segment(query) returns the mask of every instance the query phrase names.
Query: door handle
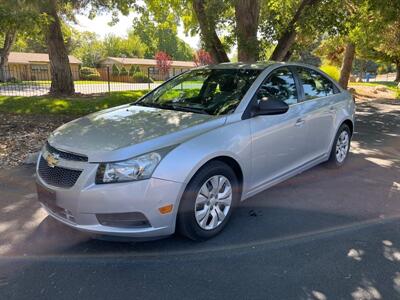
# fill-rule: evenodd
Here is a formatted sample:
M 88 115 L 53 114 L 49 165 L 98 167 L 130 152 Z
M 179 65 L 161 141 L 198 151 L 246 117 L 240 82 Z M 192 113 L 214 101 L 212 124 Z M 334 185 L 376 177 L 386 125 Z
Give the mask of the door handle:
M 295 126 L 298 127 L 302 127 L 300 126 L 304 125 L 305 121 L 304 119 L 300 118 L 296 121 Z

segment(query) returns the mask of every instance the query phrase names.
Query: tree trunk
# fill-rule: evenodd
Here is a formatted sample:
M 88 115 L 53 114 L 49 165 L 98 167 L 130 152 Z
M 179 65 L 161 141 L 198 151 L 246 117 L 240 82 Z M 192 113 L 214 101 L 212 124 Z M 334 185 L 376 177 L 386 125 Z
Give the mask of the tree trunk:
M 1 48 L 0 49 L 0 82 L 5 82 L 8 78 L 8 58 L 12 46 L 15 41 L 16 35 L 16 30 L 8 30 L 5 35 L 3 47 Z
M 48 25 L 46 32 L 46 40 L 48 48 L 51 74 L 51 81 L 50 94 L 55 95 L 74 95 L 74 85 L 68 56 L 62 33 L 60 21 L 58 14 L 57 4 L 57 0 L 49 0 L 44 12 L 48 13 L 52 19 Z
M 353 62 L 355 56 L 355 52 L 356 48 L 354 43 L 349 42 L 346 46 L 343 59 L 340 76 L 339 83 L 342 88 L 347 89 L 349 80 L 351 74 Z
M 396 63 L 396 76 L 395 80 L 396 82 L 400 82 L 400 61 L 399 61 L 397 62 Z
M 228 56 L 215 30 L 215 22 L 212 20 L 210 18 L 205 11 L 204 0 L 193 0 L 192 5 L 201 30 L 201 36 L 205 44 L 206 50 L 209 52 L 215 63 L 229 62 Z
M 288 52 L 294 43 L 296 38 L 296 24 L 299 20 L 308 6 L 311 6 L 321 1 L 322 0 L 302 0 L 295 14 L 292 19 L 289 23 L 285 31 L 279 39 L 277 44 L 269 60 L 279 61 L 283 61 L 285 58 Z
M 257 31 L 259 23 L 260 7 L 260 0 L 236 0 L 235 3 L 236 30 L 238 45 L 238 60 L 244 62 L 256 62 L 258 59 L 259 50 L 258 46 Z

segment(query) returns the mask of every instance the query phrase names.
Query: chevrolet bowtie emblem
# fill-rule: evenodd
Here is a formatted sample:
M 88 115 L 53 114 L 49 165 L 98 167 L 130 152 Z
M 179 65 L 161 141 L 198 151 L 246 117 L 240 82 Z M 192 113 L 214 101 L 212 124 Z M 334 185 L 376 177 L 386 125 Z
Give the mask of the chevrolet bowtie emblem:
M 45 158 L 49 167 L 53 168 L 58 164 L 59 160 L 59 155 L 53 154 L 51 154 L 49 153 L 46 158 Z

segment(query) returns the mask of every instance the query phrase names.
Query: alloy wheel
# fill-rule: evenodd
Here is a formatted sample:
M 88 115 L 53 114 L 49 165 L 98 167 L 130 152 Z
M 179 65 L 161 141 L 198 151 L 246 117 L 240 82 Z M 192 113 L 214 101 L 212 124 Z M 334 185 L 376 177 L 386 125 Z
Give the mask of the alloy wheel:
M 338 138 L 336 145 L 336 158 L 339 163 L 342 163 L 345 159 L 347 155 L 349 147 L 350 138 L 349 137 L 349 133 L 345 130 L 341 132 Z
M 205 230 L 212 230 L 218 227 L 223 221 L 225 219 L 231 208 L 232 202 L 232 186 L 229 180 L 225 176 L 219 175 L 215 175 L 208 179 L 201 187 L 197 195 L 195 205 L 195 217 L 198 225 Z

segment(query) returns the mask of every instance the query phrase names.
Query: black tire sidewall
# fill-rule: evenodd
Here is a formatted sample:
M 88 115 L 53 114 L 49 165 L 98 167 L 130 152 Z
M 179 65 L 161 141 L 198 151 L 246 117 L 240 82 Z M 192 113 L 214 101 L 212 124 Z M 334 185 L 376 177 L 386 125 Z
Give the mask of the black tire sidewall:
M 216 162 L 211 162 L 202 167 L 194 176 L 187 186 L 181 200 L 178 216 L 178 226 L 180 233 L 194 240 L 205 240 L 215 236 L 223 229 L 229 220 L 233 210 L 239 201 L 240 194 L 238 181 L 236 176 L 231 167 L 223 162 L 215 161 Z M 195 218 L 195 202 L 198 192 L 204 183 L 210 178 L 216 175 L 223 175 L 229 180 L 232 186 L 233 196 L 231 208 L 222 223 L 216 228 L 212 230 L 203 230 L 198 224 Z

